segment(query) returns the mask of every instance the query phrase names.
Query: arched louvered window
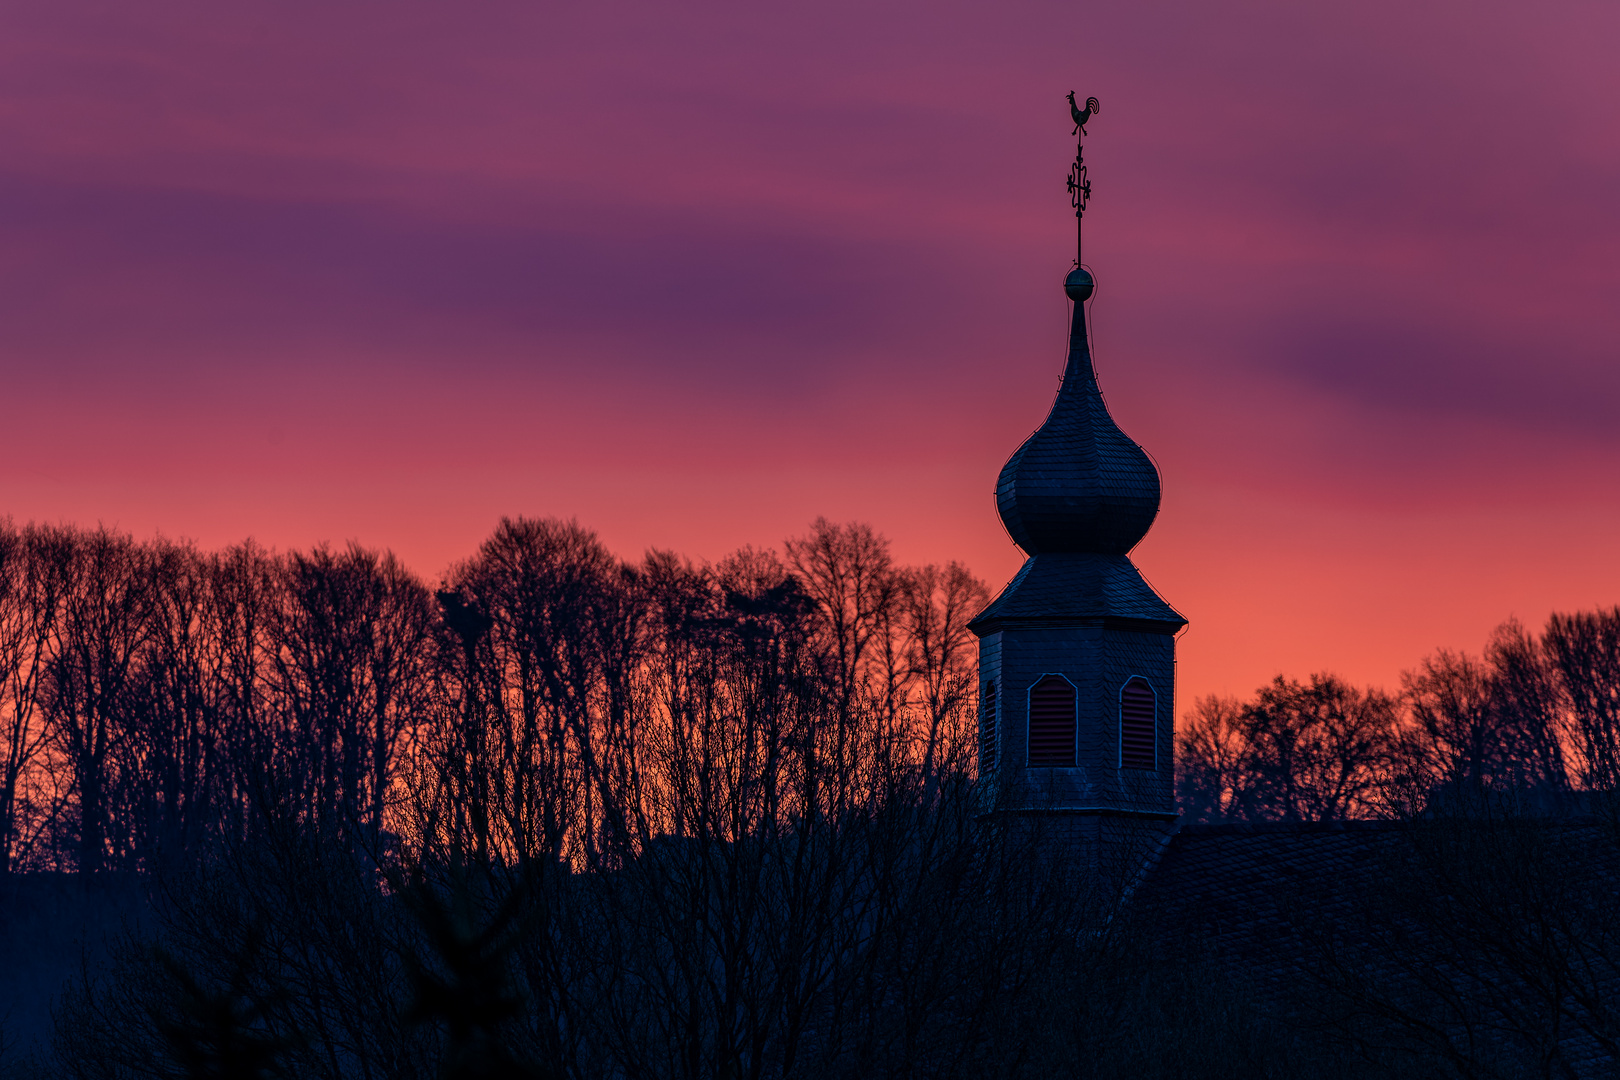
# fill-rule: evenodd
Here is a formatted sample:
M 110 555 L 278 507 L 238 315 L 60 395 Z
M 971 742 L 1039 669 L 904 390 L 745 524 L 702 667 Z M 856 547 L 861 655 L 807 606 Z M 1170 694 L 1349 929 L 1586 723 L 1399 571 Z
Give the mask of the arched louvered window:
M 996 683 L 992 680 L 984 684 L 981 699 L 981 709 L 979 735 L 979 769 L 981 776 L 995 770 L 997 755 L 997 704 Z
M 1120 691 L 1119 761 L 1122 768 L 1157 770 L 1156 737 L 1156 695 L 1147 681 L 1137 676 L 1129 680 Z
M 1076 694 L 1074 686 L 1061 676 L 1050 673 L 1041 679 L 1029 691 L 1028 765 L 1032 767 L 1071 767 L 1075 765 L 1077 716 L 1076 709 Z

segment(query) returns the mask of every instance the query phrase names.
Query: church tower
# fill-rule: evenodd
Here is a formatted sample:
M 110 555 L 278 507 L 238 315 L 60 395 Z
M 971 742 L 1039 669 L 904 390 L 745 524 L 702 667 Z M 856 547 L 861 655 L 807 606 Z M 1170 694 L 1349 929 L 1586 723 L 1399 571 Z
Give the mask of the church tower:
M 1010 456 L 998 479 L 995 498 L 1002 523 L 1028 559 L 999 596 L 969 626 L 980 639 L 980 775 L 990 780 L 995 813 L 1060 819 L 1065 848 L 1097 869 L 1137 866 L 1174 829 L 1173 744 L 1174 638 L 1187 621 L 1152 591 L 1128 557 L 1158 514 L 1160 479 L 1153 461 L 1112 420 L 1099 390 L 1089 345 L 1085 303 L 1095 290 L 1093 276 L 1078 264 L 1063 283 L 1073 306 L 1067 366 L 1047 420 Z M 1079 154 L 1069 183 L 1078 216 L 1090 192 Z M 1077 132 L 1096 107 L 1092 99 L 1084 115 L 1075 110 Z

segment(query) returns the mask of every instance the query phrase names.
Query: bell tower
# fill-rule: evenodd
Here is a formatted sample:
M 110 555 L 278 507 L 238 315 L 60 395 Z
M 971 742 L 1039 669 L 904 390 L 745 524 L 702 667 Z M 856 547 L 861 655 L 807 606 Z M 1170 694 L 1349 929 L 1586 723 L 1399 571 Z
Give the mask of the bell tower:
M 1065 851 L 1096 869 L 1131 870 L 1174 829 L 1173 754 L 1175 636 L 1187 622 L 1149 587 L 1127 555 L 1149 530 L 1160 505 L 1160 479 L 1153 461 L 1113 421 L 1100 394 L 1089 345 L 1086 306 L 1096 287 L 1092 274 L 1078 263 L 1063 283 L 1073 308 L 1067 362 L 1055 401 L 1045 422 L 1014 452 L 999 474 L 995 499 L 1002 523 L 1027 558 L 1013 580 L 969 626 L 980 640 L 979 771 L 993 795 L 992 814 L 1058 818 Z M 1079 152 L 1068 184 L 1078 218 L 1091 192 Z M 1069 95 L 1078 134 L 1097 108 L 1092 98 L 1082 114 Z

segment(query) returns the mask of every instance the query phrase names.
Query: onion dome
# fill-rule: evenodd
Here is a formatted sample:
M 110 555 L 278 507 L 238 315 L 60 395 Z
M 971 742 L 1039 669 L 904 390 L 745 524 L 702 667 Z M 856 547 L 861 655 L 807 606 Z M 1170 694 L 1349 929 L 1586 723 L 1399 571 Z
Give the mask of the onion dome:
M 1083 302 L 1095 288 L 1091 273 L 1079 268 L 1069 273 L 1064 289 L 1075 302 L 1067 367 L 1048 419 L 1013 454 L 1000 473 L 996 490 L 998 512 L 1013 541 L 1029 555 L 1060 552 L 1124 555 L 1142 539 L 1154 521 L 1160 502 L 1160 481 L 1157 469 L 1144 450 L 1121 431 L 1108 412 L 1098 386 L 1089 349 Z

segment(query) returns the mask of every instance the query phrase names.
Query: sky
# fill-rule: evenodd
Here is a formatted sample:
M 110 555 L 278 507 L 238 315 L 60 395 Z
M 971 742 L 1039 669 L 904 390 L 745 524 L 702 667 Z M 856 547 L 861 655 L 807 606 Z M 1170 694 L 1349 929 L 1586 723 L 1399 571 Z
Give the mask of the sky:
M 1021 563 L 992 508 L 996 472 L 1048 410 L 1063 364 L 1073 223 L 1063 182 L 1073 152 L 1065 93 L 1101 99 L 1087 139 L 1086 261 L 1099 280 L 1091 317 L 1099 378 L 1116 419 L 1159 463 L 1165 501 L 1134 562 L 1191 624 L 1178 643 L 1180 704 L 1321 670 L 1388 688 L 1435 648 L 1478 650 L 1497 623 L 1620 603 L 1620 63 L 1620 5 L 1601 3 L 996 2 L 644 3 L 172 0 L 157 5 L 60 0 L 0 5 L 0 514 L 183 537 L 214 548 L 251 536 L 285 550 L 327 541 L 391 548 L 429 580 L 471 553 L 504 514 L 577 518 L 626 559 L 659 547 L 706 559 L 802 533 L 816 516 L 873 524 L 905 563 L 961 561 L 998 588 Z

